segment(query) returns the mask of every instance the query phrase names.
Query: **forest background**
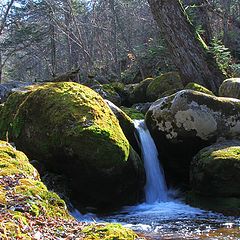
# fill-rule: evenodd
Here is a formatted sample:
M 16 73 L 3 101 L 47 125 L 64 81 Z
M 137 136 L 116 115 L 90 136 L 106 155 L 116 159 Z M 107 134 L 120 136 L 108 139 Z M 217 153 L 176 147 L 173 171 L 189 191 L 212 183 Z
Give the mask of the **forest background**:
M 136 83 L 147 77 L 157 76 L 162 73 L 175 70 L 175 66 L 172 61 L 172 55 L 168 50 L 164 41 L 165 37 L 154 20 L 147 0 L 38 0 L 3 0 L 0 4 L 0 81 L 3 82 L 11 80 L 32 82 L 47 81 L 68 72 L 77 70 L 77 82 L 84 83 L 94 80 L 99 83 L 119 82 L 128 83 Z M 209 51 L 213 53 L 220 68 L 227 77 L 240 76 L 240 0 L 183 0 L 182 5 L 194 27 L 208 46 Z

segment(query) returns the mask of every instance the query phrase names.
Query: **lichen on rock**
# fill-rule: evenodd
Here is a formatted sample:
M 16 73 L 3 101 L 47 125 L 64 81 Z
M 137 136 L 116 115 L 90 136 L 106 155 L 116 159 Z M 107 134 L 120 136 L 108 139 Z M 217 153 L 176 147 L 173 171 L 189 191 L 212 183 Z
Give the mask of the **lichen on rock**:
M 146 115 L 146 122 L 149 129 L 154 138 L 156 144 L 163 157 L 163 164 L 167 173 L 167 177 L 174 180 L 174 184 L 181 182 L 188 186 L 189 178 L 189 165 L 193 157 L 201 148 L 205 147 L 214 142 L 219 138 L 238 138 L 240 133 L 240 101 L 236 99 L 218 97 L 192 90 L 182 90 L 173 95 L 162 98 L 153 103 Z

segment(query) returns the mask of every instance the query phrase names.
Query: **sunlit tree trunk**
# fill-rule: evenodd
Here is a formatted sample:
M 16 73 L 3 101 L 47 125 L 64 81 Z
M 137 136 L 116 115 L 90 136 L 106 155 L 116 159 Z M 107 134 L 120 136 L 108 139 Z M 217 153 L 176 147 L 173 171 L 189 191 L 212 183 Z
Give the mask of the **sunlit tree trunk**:
M 190 22 L 180 2 L 175 0 L 148 0 L 154 17 L 164 36 L 168 48 L 172 56 L 173 62 L 178 69 L 182 77 L 184 85 L 190 82 L 195 82 L 204 86 L 210 89 L 216 93 L 220 85 L 224 78 L 223 74 L 218 67 L 215 60 L 212 55 L 208 53 L 206 44 L 203 41 L 196 33 L 194 28 Z

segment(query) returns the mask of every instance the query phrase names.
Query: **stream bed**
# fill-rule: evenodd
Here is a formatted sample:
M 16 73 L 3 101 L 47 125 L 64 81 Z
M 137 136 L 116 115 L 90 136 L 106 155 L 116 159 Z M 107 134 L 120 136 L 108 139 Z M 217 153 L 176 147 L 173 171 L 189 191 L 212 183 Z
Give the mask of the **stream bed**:
M 98 221 L 117 222 L 122 224 L 125 226 L 130 228 L 152 240 L 163 239 L 225 239 L 240 240 L 240 217 L 231 217 L 206 211 L 191 207 L 179 201 L 170 201 L 168 202 L 164 202 L 152 204 L 148 204 L 144 203 L 136 206 L 122 208 L 123 210 L 110 216 L 102 216 L 98 217 Z

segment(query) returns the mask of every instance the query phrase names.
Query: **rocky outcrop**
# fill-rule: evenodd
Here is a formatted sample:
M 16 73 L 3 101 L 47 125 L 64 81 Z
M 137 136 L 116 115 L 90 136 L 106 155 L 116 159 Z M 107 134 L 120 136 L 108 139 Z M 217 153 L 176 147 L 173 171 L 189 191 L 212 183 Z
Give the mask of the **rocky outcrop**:
M 221 85 L 219 89 L 219 96 L 225 97 L 238 98 L 239 100 L 240 96 L 240 78 L 229 78 L 231 79 L 226 79 Z
M 143 178 L 141 164 L 138 164 L 140 160 L 132 153 L 130 145 L 123 133 L 116 118 L 110 109 L 101 97 L 89 88 L 76 83 L 63 83 L 50 83 L 35 87 L 26 92 L 16 92 L 10 96 L 1 111 L 0 128 L 1 136 L 15 142 L 17 146 L 33 158 L 43 162 L 49 170 L 64 174 L 69 179 L 72 190 L 73 196 L 78 202 L 101 208 L 106 207 L 111 207 L 136 201 L 143 183 Z
M 229 138 L 235 138 L 239 136 L 240 132 L 240 101 L 235 99 L 215 97 L 210 95 L 190 90 L 184 90 L 175 94 L 158 100 L 152 105 L 147 113 L 146 118 L 147 125 L 154 138 L 162 157 L 163 163 L 166 173 L 166 175 L 173 183 L 184 182 L 188 185 L 189 173 L 189 166 L 193 156 L 201 149 L 213 143 L 220 137 Z
M 192 189 L 192 195 L 199 196 L 201 201 L 204 201 L 204 197 L 206 197 L 205 202 L 209 202 L 208 208 L 216 210 L 219 208 L 218 211 L 231 211 L 240 213 L 240 174 L 239 176 L 240 168 L 240 141 L 236 140 L 230 140 L 214 144 L 201 150 L 194 158 L 191 164 L 190 175 L 190 181 Z
M 178 73 L 176 72 L 169 72 L 164 74 L 163 74 L 158 77 L 157 77 L 148 85 L 146 94 L 147 96 L 147 100 L 151 102 L 151 101 L 155 101 L 159 98 L 170 95 L 177 92 L 177 91 L 182 89 L 183 87 L 183 85 L 180 77 Z

